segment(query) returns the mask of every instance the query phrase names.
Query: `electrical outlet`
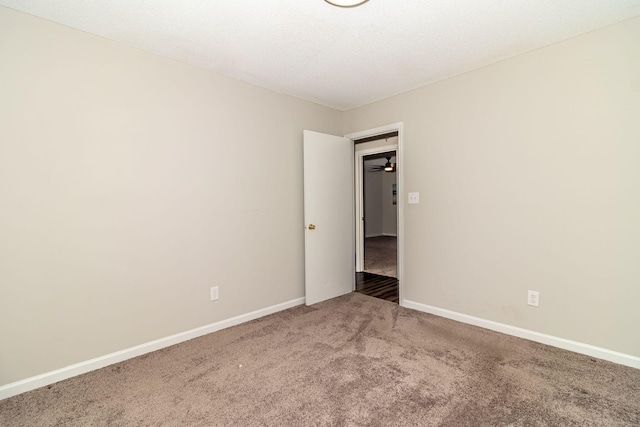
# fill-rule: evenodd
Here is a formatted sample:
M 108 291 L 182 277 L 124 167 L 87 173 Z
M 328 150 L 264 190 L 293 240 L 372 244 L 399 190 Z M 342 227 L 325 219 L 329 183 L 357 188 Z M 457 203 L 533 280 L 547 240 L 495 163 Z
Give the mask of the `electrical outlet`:
M 210 290 L 210 295 L 211 301 L 218 300 L 219 298 L 219 288 L 217 287 L 211 287 Z
M 529 289 L 528 294 L 527 304 L 533 306 L 538 307 L 539 305 L 539 292 L 530 290 Z

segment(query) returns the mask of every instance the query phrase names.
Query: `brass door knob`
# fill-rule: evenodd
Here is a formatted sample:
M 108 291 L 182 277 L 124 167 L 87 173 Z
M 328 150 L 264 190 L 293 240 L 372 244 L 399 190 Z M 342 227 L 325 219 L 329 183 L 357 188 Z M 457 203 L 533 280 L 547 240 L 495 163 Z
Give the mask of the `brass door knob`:
M 308 227 L 309 230 L 315 230 L 316 226 L 313 224 L 309 224 Z

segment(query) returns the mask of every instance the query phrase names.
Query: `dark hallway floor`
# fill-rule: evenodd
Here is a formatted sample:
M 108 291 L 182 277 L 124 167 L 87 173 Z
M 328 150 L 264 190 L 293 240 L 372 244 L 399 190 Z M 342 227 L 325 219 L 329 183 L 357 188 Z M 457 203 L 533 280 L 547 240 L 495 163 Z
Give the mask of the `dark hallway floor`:
M 356 272 L 356 292 L 397 303 L 399 303 L 398 279 L 393 277 L 388 277 L 366 272 Z

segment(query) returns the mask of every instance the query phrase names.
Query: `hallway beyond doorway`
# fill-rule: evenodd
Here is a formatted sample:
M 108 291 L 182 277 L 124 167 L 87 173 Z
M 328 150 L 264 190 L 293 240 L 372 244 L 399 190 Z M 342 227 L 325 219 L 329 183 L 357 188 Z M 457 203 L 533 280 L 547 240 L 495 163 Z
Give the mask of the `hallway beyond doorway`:
M 364 265 L 364 271 L 383 276 L 397 278 L 397 238 L 394 236 L 377 236 L 365 238 Z

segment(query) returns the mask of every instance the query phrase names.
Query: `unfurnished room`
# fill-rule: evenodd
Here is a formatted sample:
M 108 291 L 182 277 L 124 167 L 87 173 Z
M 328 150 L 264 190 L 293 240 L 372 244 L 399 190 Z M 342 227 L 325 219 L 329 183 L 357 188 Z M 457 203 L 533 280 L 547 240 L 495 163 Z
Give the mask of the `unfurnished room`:
M 77 1 L 0 0 L 0 426 L 493 426 L 640 426 L 640 0 L 402 0 Z

